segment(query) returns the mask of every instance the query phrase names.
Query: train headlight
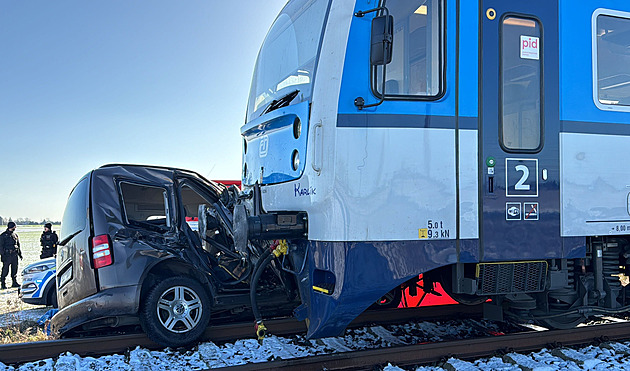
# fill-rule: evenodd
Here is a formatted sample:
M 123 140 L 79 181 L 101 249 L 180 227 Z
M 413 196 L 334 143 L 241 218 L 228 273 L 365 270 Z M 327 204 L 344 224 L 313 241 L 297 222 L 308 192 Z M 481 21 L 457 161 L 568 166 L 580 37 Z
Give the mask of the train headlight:
M 294 171 L 297 171 L 299 169 L 300 161 L 299 154 L 297 150 L 294 150 L 292 156 L 292 167 Z

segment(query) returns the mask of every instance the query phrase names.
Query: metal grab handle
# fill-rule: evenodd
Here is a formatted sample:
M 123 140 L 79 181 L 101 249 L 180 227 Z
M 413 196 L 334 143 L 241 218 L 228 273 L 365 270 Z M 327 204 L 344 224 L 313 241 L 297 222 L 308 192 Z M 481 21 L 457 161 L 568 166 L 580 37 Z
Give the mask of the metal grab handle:
M 313 154 L 312 167 L 315 172 L 320 175 L 322 167 L 323 140 L 322 138 L 323 134 L 323 126 L 321 120 L 314 125 L 313 146 Z

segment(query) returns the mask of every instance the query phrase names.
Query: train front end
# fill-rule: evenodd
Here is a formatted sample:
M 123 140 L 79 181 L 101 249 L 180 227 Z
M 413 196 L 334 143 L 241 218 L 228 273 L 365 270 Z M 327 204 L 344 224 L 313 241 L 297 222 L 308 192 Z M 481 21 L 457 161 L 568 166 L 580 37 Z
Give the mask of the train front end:
M 406 34 L 425 32 L 411 50 L 429 46 L 426 56 L 394 56 L 395 67 L 388 66 L 386 89 L 394 83 L 411 99 L 389 102 L 378 109 L 355 105 L 356 98 L 362 97 L 365 105 L 378 101 L 379 92 L 371 91 L 370 39 L 373 20 L 380 10 L 359 17 L 356 12 L 379 8 L 379 1 L 298 0 L 289 2 L 271 27 L 258 56 L 249 99 L 246 123 L 241 129 L 243 140 L 243 203 L 235 211 L 235 229 L 239 234 L 237 248 L 246 253 L 246 242 L 287 238 L 290 248 L 284 263 L 285 269 L 296 276 L 302 303 L 294 312 L 298 318 L 307 320 L 309 337 L 336 336 L 358 315 L 391 290 L 427 271 L 457 261 L 455 220 L 456 186 L 455 177 L 454 124 L 442 116 L 454 109 L 454 97 L 445 93 L 444 74 L 454 72 L 441 60 L 446 36 L 440 29 L 446 17 L 442 0 L 399 2 L 395 6 L 399 20 L 413 24 Z M 419 77 L 409 82 L 403 65 L 413 65 Z M 445 122 L 453 127 L 447 131 L 443 126 Z

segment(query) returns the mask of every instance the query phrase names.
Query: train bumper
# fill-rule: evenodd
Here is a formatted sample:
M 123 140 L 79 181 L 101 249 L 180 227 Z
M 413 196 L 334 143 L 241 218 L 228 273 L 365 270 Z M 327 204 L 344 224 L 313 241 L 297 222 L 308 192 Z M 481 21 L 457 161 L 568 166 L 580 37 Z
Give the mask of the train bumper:
M 454 241 L 448 241 L 340 242 L 329 242 L 309 241 L 303 243 L 308 252 L 306 267 L 299 277 L 300 292 L 302 304 L 296 311 L 296 318 L 306 320 L 308 328 L 307 337 L 316 338 L 340 335 L 349 324 L 353 320 L 371 305 L 392 289 L 408 280 L 432 269 L 455 262 L 457 258 Z
M 139 287 L 136 284 L 131 286 L 117 287 L 103 290 L 62 309 L 54 315 L 51 321 L 53 334 L 58 337 L 71 330 L 94 321 L 109 318 L 115 318 L 121 316 L 137 315 L 138 311 L 138 300 L 137 295 Z

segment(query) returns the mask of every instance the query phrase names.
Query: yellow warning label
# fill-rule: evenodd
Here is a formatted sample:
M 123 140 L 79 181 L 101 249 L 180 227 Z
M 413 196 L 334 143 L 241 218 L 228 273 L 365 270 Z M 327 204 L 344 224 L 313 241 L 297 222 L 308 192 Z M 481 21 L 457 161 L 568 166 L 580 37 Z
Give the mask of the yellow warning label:
M 419 233 L 419 239 L 427 239 L 428 237 L 428 228 L 418 229 Z

